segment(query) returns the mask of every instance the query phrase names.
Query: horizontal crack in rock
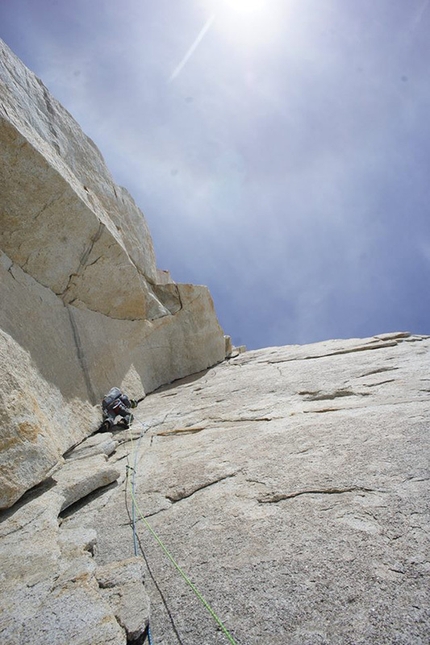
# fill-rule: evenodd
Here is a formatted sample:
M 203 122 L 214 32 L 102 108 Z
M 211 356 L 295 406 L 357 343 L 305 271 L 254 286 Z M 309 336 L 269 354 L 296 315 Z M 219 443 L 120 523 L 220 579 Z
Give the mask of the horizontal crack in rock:
M 164 431 L 160 432 L 157 433 L 157 436 L 168 436 L 183 435 L 194 434 L 199 432 L 205 429 L 205 426 L 201 426 L 197 427 L 191 427 L 179 428 L 168 431 Z
M 196 493 L 237 475 L 241 471 L 236 471 L 232 473 L 197 487 L 192 490 L 188 492 L 182 491 L 178 491 L 169 495 L 164 496 L 173 503 L 181 501 L 190 497 Z
M 398 370 L 400 368 L 396 367 L 383 367 L 381 368 L 375 369 L 365 373 L 358 377 L 359 378 L 363 378 L 372 375 L 385 372 Z
M 248 417 L 226 418 L 221 418 L 212 418 L 211 420 L 216 423 L 230 423 L 251 422 L 272 421 L 274 417 Z
M 299 391 L 298 394 L 305 397 L 309 401 L 314 401 L 333 400 L 337 398 L 347 397 L 352 396 L 366 396 L 370 395 L 366 392 L 360 393 L 347 389 L 340 389 L 330 393 L 326 393 L 319 391 L 311 392 L 313 391 Z
M 310 413 L 311 414 L 316 413 L 333 412 L 338 411 L 348 413 L 354 410 L 364 411 L 369 409 L 366 405 L 358 406 L 353 406 L 349 405 L 344 407 L 334 408 L 326 408 L 310 410 L 301 410 L 297 412 L 293 412 L 289 415 L 294 415 L 303 413 L 304 414 Z M 416 405 L 419 403 L 423 405 L 427 405 L 427 402 L 424 397 L 419 400 L 415 399 L 384 402 L 378 402 L 374 404 L 374 407 L 378 408 L 396 406 Z
M 321 413 L 330 412 L 339 411 L 346 408 L 322 408 L 324 409 L 310 410 L 303 410 L 303 412 L 304 414 L 309 413 Z M 352 408 L 348 408 L 346 409 L 350 409 Z
M 365 351 L 370 350 L 387 348 L 397 346 L 399 341 L 390 341 L 388 342 L 384 342 L 355 347 L 326 353 L 307 356 L 279 359 L 270 360 L 266 361 L 261 361 L 270 364 L 274 364 L 294 361 L 305 360 L 310 360 L 352 353 Z
M 397 380 L 395 379 L 389 379 L 387 380 L 386 380 L 371 384 L 364 384 L 364 387 L 376 387 L 385 384 L 389 383 L 394 382 Z
M 258 499 L 258 503 L 277 503 L 284 500 L 291 499 L 304 495 L 314 495 L 319 494 L 328 495 L 341 494 L 353 492 L 376 492 L 374 489 L 363 487 L 349 487 L 347 488 L 335 488 L 308 490 L 300 491 L 292 493 L 278 493 L 266 495 Z M 384 491 L 377 491 L 382 492 Z

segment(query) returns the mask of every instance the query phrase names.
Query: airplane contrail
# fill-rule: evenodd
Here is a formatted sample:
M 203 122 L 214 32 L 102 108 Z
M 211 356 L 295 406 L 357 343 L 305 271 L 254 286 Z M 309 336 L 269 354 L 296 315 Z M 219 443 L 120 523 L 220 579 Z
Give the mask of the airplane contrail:
M 215 19 L 215 14 L 212 14 L 206 22 L 193 43 L 186 53 L 181 61 L 172 73 L 168 80 L 169 83 L 176 78 L 180 73 L 196 49 Z

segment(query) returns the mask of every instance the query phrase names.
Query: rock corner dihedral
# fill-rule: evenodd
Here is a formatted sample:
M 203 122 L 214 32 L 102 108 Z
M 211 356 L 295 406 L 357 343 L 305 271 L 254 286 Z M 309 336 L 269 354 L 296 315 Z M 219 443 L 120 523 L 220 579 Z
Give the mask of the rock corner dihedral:
M 14 504 L 25 491 L 42 481 L 61 460 L 61 454 L 97 428 L 99 411 L 95 406 L 114 383 L 138 395 L 223 361 L 227 352 L 224 337 L 207 287 L 175 283 L 168 272 L 157 270 L 150 234 L 143 215 L 127 191 L 115 184 L 97 148 L 36 76 L 0 40 L 0 300 L 0 351 L 3 358 L 0 376 L 0 407 L 4 423 L 0 460 L 0 509 Z
M 274 347 L 244 353 L 244 347 L 234 348 L 221 329 L 207 287 L 175 283 L 168 272 L 158 270 L 146 221 L 128 193 L 114 183 L 97 148 L 44 86 L 0 41 L 0 641 L 8 645 L 143 645 L 152 629 L 155 643 L 262 645 L 332 645 L 423 645 L 430 642 L 429 493 L 430 338 L 399 331 L 364 339 L 332 340 L 305 346 Z M 102 420 L 101 399 L 114 385 L 139 402 L 131 426 L 96 434 Z

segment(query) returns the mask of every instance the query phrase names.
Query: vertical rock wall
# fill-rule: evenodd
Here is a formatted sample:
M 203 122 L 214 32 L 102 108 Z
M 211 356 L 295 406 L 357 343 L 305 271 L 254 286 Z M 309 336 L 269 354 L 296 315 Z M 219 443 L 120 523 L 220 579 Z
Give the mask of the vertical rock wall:
M 0 41 L 0 295 L 2 306 L 0 311 L 1 347 L 4 352 L 14 351 L 15 361 L 4 364 L 0 373 L 0 387 L 12 390 L 25 408 L 28 398 L 26 378 L 38 380 L 36 398 L 46 403 L 50 412 L 41 419 L 29 404 L 25 409 L 33 428 L 33 440 L 18 430 L 14 420 L 19 410 L 4 402 L 3 444 L 0 458 L 14 474 L 28 458 L 33 462 L 0 499 L 0 508 L 11 504 L 27 489 L 42 480 L 69 447 L 94 430 L 99 418 L 93 407 L 112 385 L 126 386 L 131 395 L 140 397 L 160 385 L 208 367 L 225 358 L 225 343 L 208 290 L 200 286 L 174 284 L 168 273 L 157 271 L 151 238 L 143 215 L 127 192 L 115 184 L 97 148 L 63 107 L 53 98 L 40 80 Z M 27 365 L 24 373 L 14 379 L 15 363 Z M 10 443 L 12 436 L 14 445 L 12 458 Z M 50 422 L 55 409 L 56 422 Z M 34 460 L 35 445 L 39 458 Z

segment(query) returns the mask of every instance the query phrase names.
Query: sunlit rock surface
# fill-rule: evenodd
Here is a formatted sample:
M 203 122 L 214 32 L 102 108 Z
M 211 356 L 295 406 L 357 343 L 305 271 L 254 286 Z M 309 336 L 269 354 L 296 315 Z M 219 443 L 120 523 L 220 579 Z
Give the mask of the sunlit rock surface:
M 62 458 L 62 454 L 73 444 L 83 440 L 88 432 L 88 425 L 97 424 L 100 414 L 89 404 L 82 401 L 76 396 L 66 401 L 58 388 L 44 380 L 32 364 L 31 358 L 13 338 L 0 330 L 0 422 L 1 426 L 0 443 L 0 508 L 11 506 L 24 492 L 44 479 Z M 73 375 L 75 366 L 71 363 L 70 371 Z
M 333 645 L 426 645 L 430 641 L 429 488 L 430 338 L 404 333 L 244 352 L 232 345 L 219 326 L 207 288 L 174 283 L 168 272 L 157 270 L 150 236 L 143 216 L 125 190 L 115 185 L 96 147 L 38 79 L 0 41 L 0 489 L 0 584 L 0 641 L 12 645 L 120 645 L 143 642 L 149 620 L 156 645 L 206 645 L 226 643 L 226 636 L 188 587 L 143 520 L 145 516 L 168 550 L 213 608 L 238 645 Z M 141 403 L 131 430 L 88 436 L 101 420 L 97 403 L 112 385 L 122 386 L 136 399 L 165 384 Z
M 139 409 L 138 420 L 151 426 L 138 451 L 137 496 L 139 507 L 240 644 L 358 644 L 427 643 L 430 639 L 429 493 L 430 339 L 404 334 L 388 334 L 364 340 L 330 341 L 313 345 L 272 348 L 246 353 L 201 375 L 148 397 Z M 154 577 L 165 595 L 183 642 L 191 644 L 227 642 L 207 613 L 189 591 L 141 522 L 138 531 Z M 105 508 L 84 511 L 73 521 L 98 527 L 99 543 L 98 559 L 103 563 L 121 557 L 131 540 L 120 490 Z M 173 628 L 155 588 L 150 589 L 153 629 L 159 643 L 175 643 Z M 112 513 L 118 518 L 113 529 Z
M 156 643 L 220 644 L 229 642 L 167 558 L 138 515 L 140 511 L 240 645 L 275 644 L 424 644 L 430 642 L 429 492 L 430 338 L 401 333 L 369 338 L 273 348 L 244 353 L 209 370 L 158 390 L 139 405 L 132 429 L 99 436 L 104 460 L 114 439 L 118 445 L 105 464 L 118 472 L 118 483 L 63 510 L 60 529 L 54 522 L 46 534 L 93 536 L 94 547 L 84 560 L 86 580 L 101 579 L 96 568 L 113 567 L 135 555 L 131 527 L 131 478 L 133 474 L 136 493 L 137 538 L 148 565 L 144 590 L 150 597 L 152 635 Z M 76 450 L 76 458 L 68 457 L 66 477 L 58 473 L 58 485 L 18 508 L 2 526 L 15 530 L 12 540 L 3 542 L 2 554 L 11 567 L 2 566 L 4 588 L 20 590 L 6 599 L 18 634 L 26 634 L 30 618 L 13 607 L 19 603 L 37 605 L 36 579 L 46 595 L 45 606 L 57 601 L 46 580 L 55 578 L 62 557 L 55 548 L 38 550 L 38 557 L 17 572 L 12 555 L 24 534 L 32 554 L 31 532 L 43 521 L 49 529 L 48 503 L 58 487 L 63 499 L 76 462 L 94 458 L 95 437 Z M 66 623 L 74 624 L 75 607 L 68 611 L 62 639 L 45 642 L 92 644 L 92 634 L 78 641 Z M 94 600 L 96 608 L 109 601 L 101 588 Z M 92 467 L 79 468 L 76 478 L 91 477 Z M 98 609 L 98 617 L 119 614 L 111 603 L 105 614 Z M 89 614 L 93 611 L 89 591 L 85 586 Z M 18 529 L 18 517 L 26 517 L 26 525 Z M 36 630 L 34 643 L 42 642 Z
M 31 438 L 15 425 L 20 421 L 6 421 L 16 412 L 7 402 L 4 413 L 6 432 L 0 462 L 9 464 L 11 483 L 2 493 L 0 508 L 11 504 L 29 488 L 43 479 L 65 450 L 96 428 L 100 415 L 91 409 L 113 385 L 126 388 L 130 395 L 139 398 L 160 385 L 216 364 L 225 358 L 225 341 L 215 313 L 211 297 L 206 287 L 174 283 L 168 272 L 157 270 L 151 238 L 143 215 L 127 192 L 115 184 L 97 148 L 36 76 L 0 41 L 0 320 L 0 328 L 25 354 L 25 378 L 14 376 L 15 359 L 0 372 L 0 386 L 13 387 L 11 399 L 24 402 L 23 411 L 30 405 L 24 380 L 36 382 L 42 409 L 51 408 L 44 422 L 31 420 Z M 43 401 L 47 392 L 47 399 L 63 402 L 53 415 L 51 402 Z M 72 409 L 76 418 L 69 417 Z
M 62 644 L 121 645 L 143 637 L 149 618 L 149 598 L 144 587 L 144 563 L 142 557 L 128 557 L 104 567 L 97 567 L 94 557 L 98 537 L 95 529 L 71 528 L 62 523 L 62 513 L 80 503 L 85 503 L 89 495 L 111 490 L 121 476 L 121 469 L 109 457 L 119 444 L 110 434 L 95 434 L 66 456 L 64 465 L 56 470 L 45 482 L 28 493 L 11 509 L 1 514 L 0 539 L 0 642 L 10 645 L 27 642 L 33 645 Z

